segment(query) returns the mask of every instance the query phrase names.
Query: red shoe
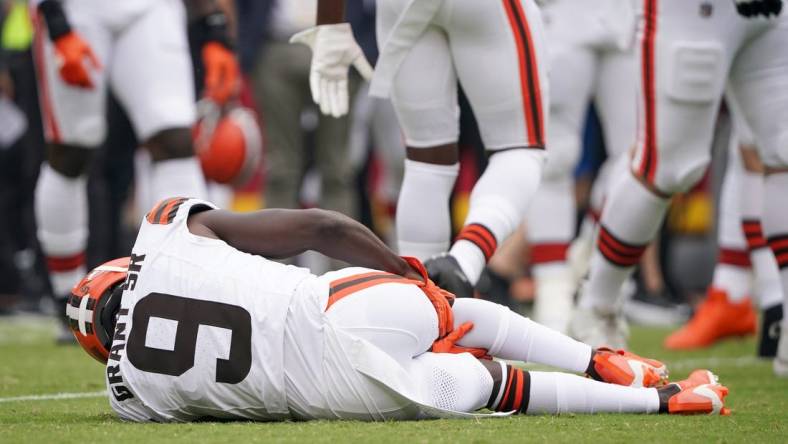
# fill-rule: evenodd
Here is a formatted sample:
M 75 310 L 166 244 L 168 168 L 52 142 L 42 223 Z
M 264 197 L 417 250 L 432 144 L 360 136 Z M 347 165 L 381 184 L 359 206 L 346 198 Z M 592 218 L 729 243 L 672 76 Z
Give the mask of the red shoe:
M 687 379 L 677 383 L 673 383 L 659 389 L 661 406 L 660 411 L 672 414 L 718 414 L 726 416 L 730 414 L 730 410 L 724 406 L 725 397 L 729 394 L 728 388 L 719 384 L 717 376 L 707 370 L 694 370 Z
M 644 358 L 623 350 L 615 350 L 608 348 L 597 348 L 593 357 L 593 369 L 596 374 L 591 376 L 595 379 L 614 384 L 635 387 L 653 387 L 664 385 L 668 380 L 668 372 L 666 366 L 660 361 Z
M 666 338 L 664 345 L 667 349 L 680 350 L 686 350 L 707 347 L 722 339 L 732 336 L 746 336 L 756 333 L 756 314 L 748 297 L 737 303 L 730 302 L 725 291 L 713 288 L 709 288 L 707 297 L 698 307 L 692 318 L 681 328 Z

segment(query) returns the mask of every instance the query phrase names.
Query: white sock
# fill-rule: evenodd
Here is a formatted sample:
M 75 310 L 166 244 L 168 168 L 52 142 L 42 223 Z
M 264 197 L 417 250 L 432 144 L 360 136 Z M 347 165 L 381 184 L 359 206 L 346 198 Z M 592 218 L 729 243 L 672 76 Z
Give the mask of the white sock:
M 764 184 L 763 229 L 771 248 L 774 253 L 778 267 L 784 295 L 788 294 L 788 208 L 785 204 L 785 197 L 788 192 L 788 173 L 778 173 L 765 176 Z M 788 298 L 783 297 L 784 313 L 788 313 Z M 784 319 L 783 326 L 788 325 Z
M 536 323 L 527 318 L 513 312 L 506 307 L 479 299 L 457 298 L 453 306 L 454 322 L 459 325 L 465 322 L 473 322 L 474 328 L 457 343 L 462 346 L 486 348 L 490 354 L 498 358 L 549 365 L 569 371 L 583 373 L 588 367 L 591 358 L 592 348 L 558 332 Z
M 614 310 L 623 284 L 633 271 L 647 245 L 654 237 L 660 227 L 670 201 L 657 196 L 645 188 L 632 174 L 628 172 L 613 188 L 607 200 L 600 223 L 597 245 L 592 257 L 589 280 L 581 296 L 580 305 L 585 308 L 592 308 L 608 312 Z
M 470 208 L 463 227 L 449 253 L 457 259 L 461 268 L 472 284 L 477 282 L 485 265 L 496 249 L 498 244 L 508 237 L 516 228 L 524 216 L 531 200 L 539 185 L 545 154 L 544 150 L 526 149 L 513 149 L 496 153 L 491 156 L 487 167 L 473 189 L 470 198 Z
M 751 274 L 749 268 L 719 262 L 715 267 L 712 282 L 712 287 L 726 291 L 729 301 L 734 302 L 740 302 L 750 294 L 750 290 Z
M 527 212 L 527 231 L 529 242 L 531 246 L 531 261 L 534 277 L 538 279 L 559 273 L 558 269 L 560 264 L 566 267 L 566 252 L 575 232 L 575 217 L 576 209 L 574 191 L 574 182 L 570 177 L 555 179 L 544 179 L 539 187 Z
M 51 285 L 55 296 L 61 298 L 68 295 L 72 286 L 85 276 L 85 250 L 87 245 L 88 225 L 87 181 L 85 177 L 69 178 L 52 169 L 48 164 L 43 164 L 35 192 L 35 213 L 38 230 L 38 237 L 49 268 Z
M 181 196 L 186 197 L 204 199 L 208 196 L 204 177 L 198 161 L 196 157 L 185 158 L 157 161 L 152 163 L 150 174 L 150 197 L 155 202 L 165 198 Z
M 769 248 L 763 233 L 762 223 L 764 182 L 763 174 L 746 171 L 742 169 L 740 200 L 741 225 L 749 250 L 749 255 L 754 277 L 754 293 L 761 309 L 765 309 L 783 302 L 783 289 L 777 264 L 773 253 Z
M 656 388 L 633 388 L 601 382 L 571 374 L 551 372 L 530 371 L 530 397 L 526 414 L 596 413 L 659 413 L 659 396 Z
M 451 227 L 449 199 L 459 171 L 459 163 L 452 165 L 437 165 L 409 160 L 405 159 L 403 180 L 397 205 L 396 222 L 397 243 L 400 255 L 413 256 L 423 261 L 439 253 L 447 251 L 450 245 Z

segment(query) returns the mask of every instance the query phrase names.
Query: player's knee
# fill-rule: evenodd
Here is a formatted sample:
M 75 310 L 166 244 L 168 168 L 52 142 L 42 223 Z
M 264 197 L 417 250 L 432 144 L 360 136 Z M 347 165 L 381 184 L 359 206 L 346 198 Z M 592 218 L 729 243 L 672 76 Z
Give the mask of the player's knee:
M 160 131 L 148 139 L 144 144 L 149 150 L 154 161 L 158 161 L 183 158 L 195 156 L 191 131 L 189 128 L 173 128 Z
M 542 174 L 543 181 L 559 180 L 571 176 L 573 170 L 579 160 L 580 154 L 578 138 L 573 136 L 555 136 L 550 142 L 547 152 L 547 157 Z
M 94 148 L 86 148 L 81 146 L 61 144 L 49 144 L 47 147 L 47 161 L 51 168 L 66 177 L 75 178 L 87 173 L 93 157 Z
M 668 97 L 676 101 L 701 104 L 713 102 L 718 99 L 724 88 L 726 73 L 724 49 L 720 43 L 715 41 L 679 41 L 674 43 L 670 49 L 671 55 L 668 61 L 669 76 L 670 80 L 666 82 L 666 90 Z
M 667 164 L 662 166 L 658 172 L 656 181 L 652 184 L 660 194 L 669 195 L 686 192 L 701 180 L 709 166 L 711 157 L 707 155 L 696 159 L 688 160 L 680 164 Z
M 428 405 L 447 410 L 462 412 L 472 412 L 485 406 L 490 396 L 493 386 L 493 379 L 488 369 L 469 353 L 455 354 L 447 354 L 425 353 L 413 360 L 412 373 L 419 383 L 419 389 L 421 401 Z

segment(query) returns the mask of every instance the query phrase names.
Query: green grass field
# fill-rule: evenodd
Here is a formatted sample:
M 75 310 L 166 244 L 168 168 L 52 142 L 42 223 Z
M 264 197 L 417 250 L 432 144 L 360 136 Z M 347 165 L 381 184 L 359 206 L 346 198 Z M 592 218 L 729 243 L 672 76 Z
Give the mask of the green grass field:
M 53 324 L 34 318 L 0 318 L 0 443 L 119 442 L 275 442 L 479 442 L 502 443 L 508 440 L 543 442 L 748 442 L 753 443 L 788 442 L 788 379 L 780 380 L 773 376 L 770 362 L 754 359 L 755 339 L 728 342 L 708 350 L 690 353 L 670 353 L 661 349 L 660 344 L 667 330 L 637 328 L 633 331 L 632 348 L 639 353 L 660 358 L 667 362 L 673 378 L 683 378 L 694 368 L 707 367 L 715 371 L 731 390 L 727 401 L 733 412 L 729 417 L 677 417 L 661 415 L 572 415 L 508 418 L 476 421 L 464 420 L 447 420 L 375 423 L 318 421 L 275 423 L 126 424 L 116 419 L 105 397 L 97 393 L 104 389 L 101 366 L 76 347 L 59 347 L 52 344 Z M 79 393 L 86 397 L 58 399 L 30 399 L 35 395 L 47 395 Z

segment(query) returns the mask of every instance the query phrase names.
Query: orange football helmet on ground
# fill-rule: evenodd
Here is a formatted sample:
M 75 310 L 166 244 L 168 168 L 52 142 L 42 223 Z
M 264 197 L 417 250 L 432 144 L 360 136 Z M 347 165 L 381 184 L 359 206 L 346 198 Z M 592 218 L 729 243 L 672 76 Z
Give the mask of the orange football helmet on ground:
M 114 332 L 114 315 L 120 304 L 122 290 L 121 286 L 126 279 L 130 258 L 124 257 L 107 262 L 95 268 L 90 272 L 73 288 L 66 307 L 66 315 L 71 329 L 78 342 L 89 354 L 102 363 L 107 363 Z
M 203 100 L 198 106 L 200 118 L 194 129 L 195 148 L 204 173 L 207 178 L 216 182 L 240 187 L 250 180 L 256 171 L 262 157 L 262 141 L 261 132 L 254 111 L 240 106 L 231 106 L 225 109 L 208 100 Z

